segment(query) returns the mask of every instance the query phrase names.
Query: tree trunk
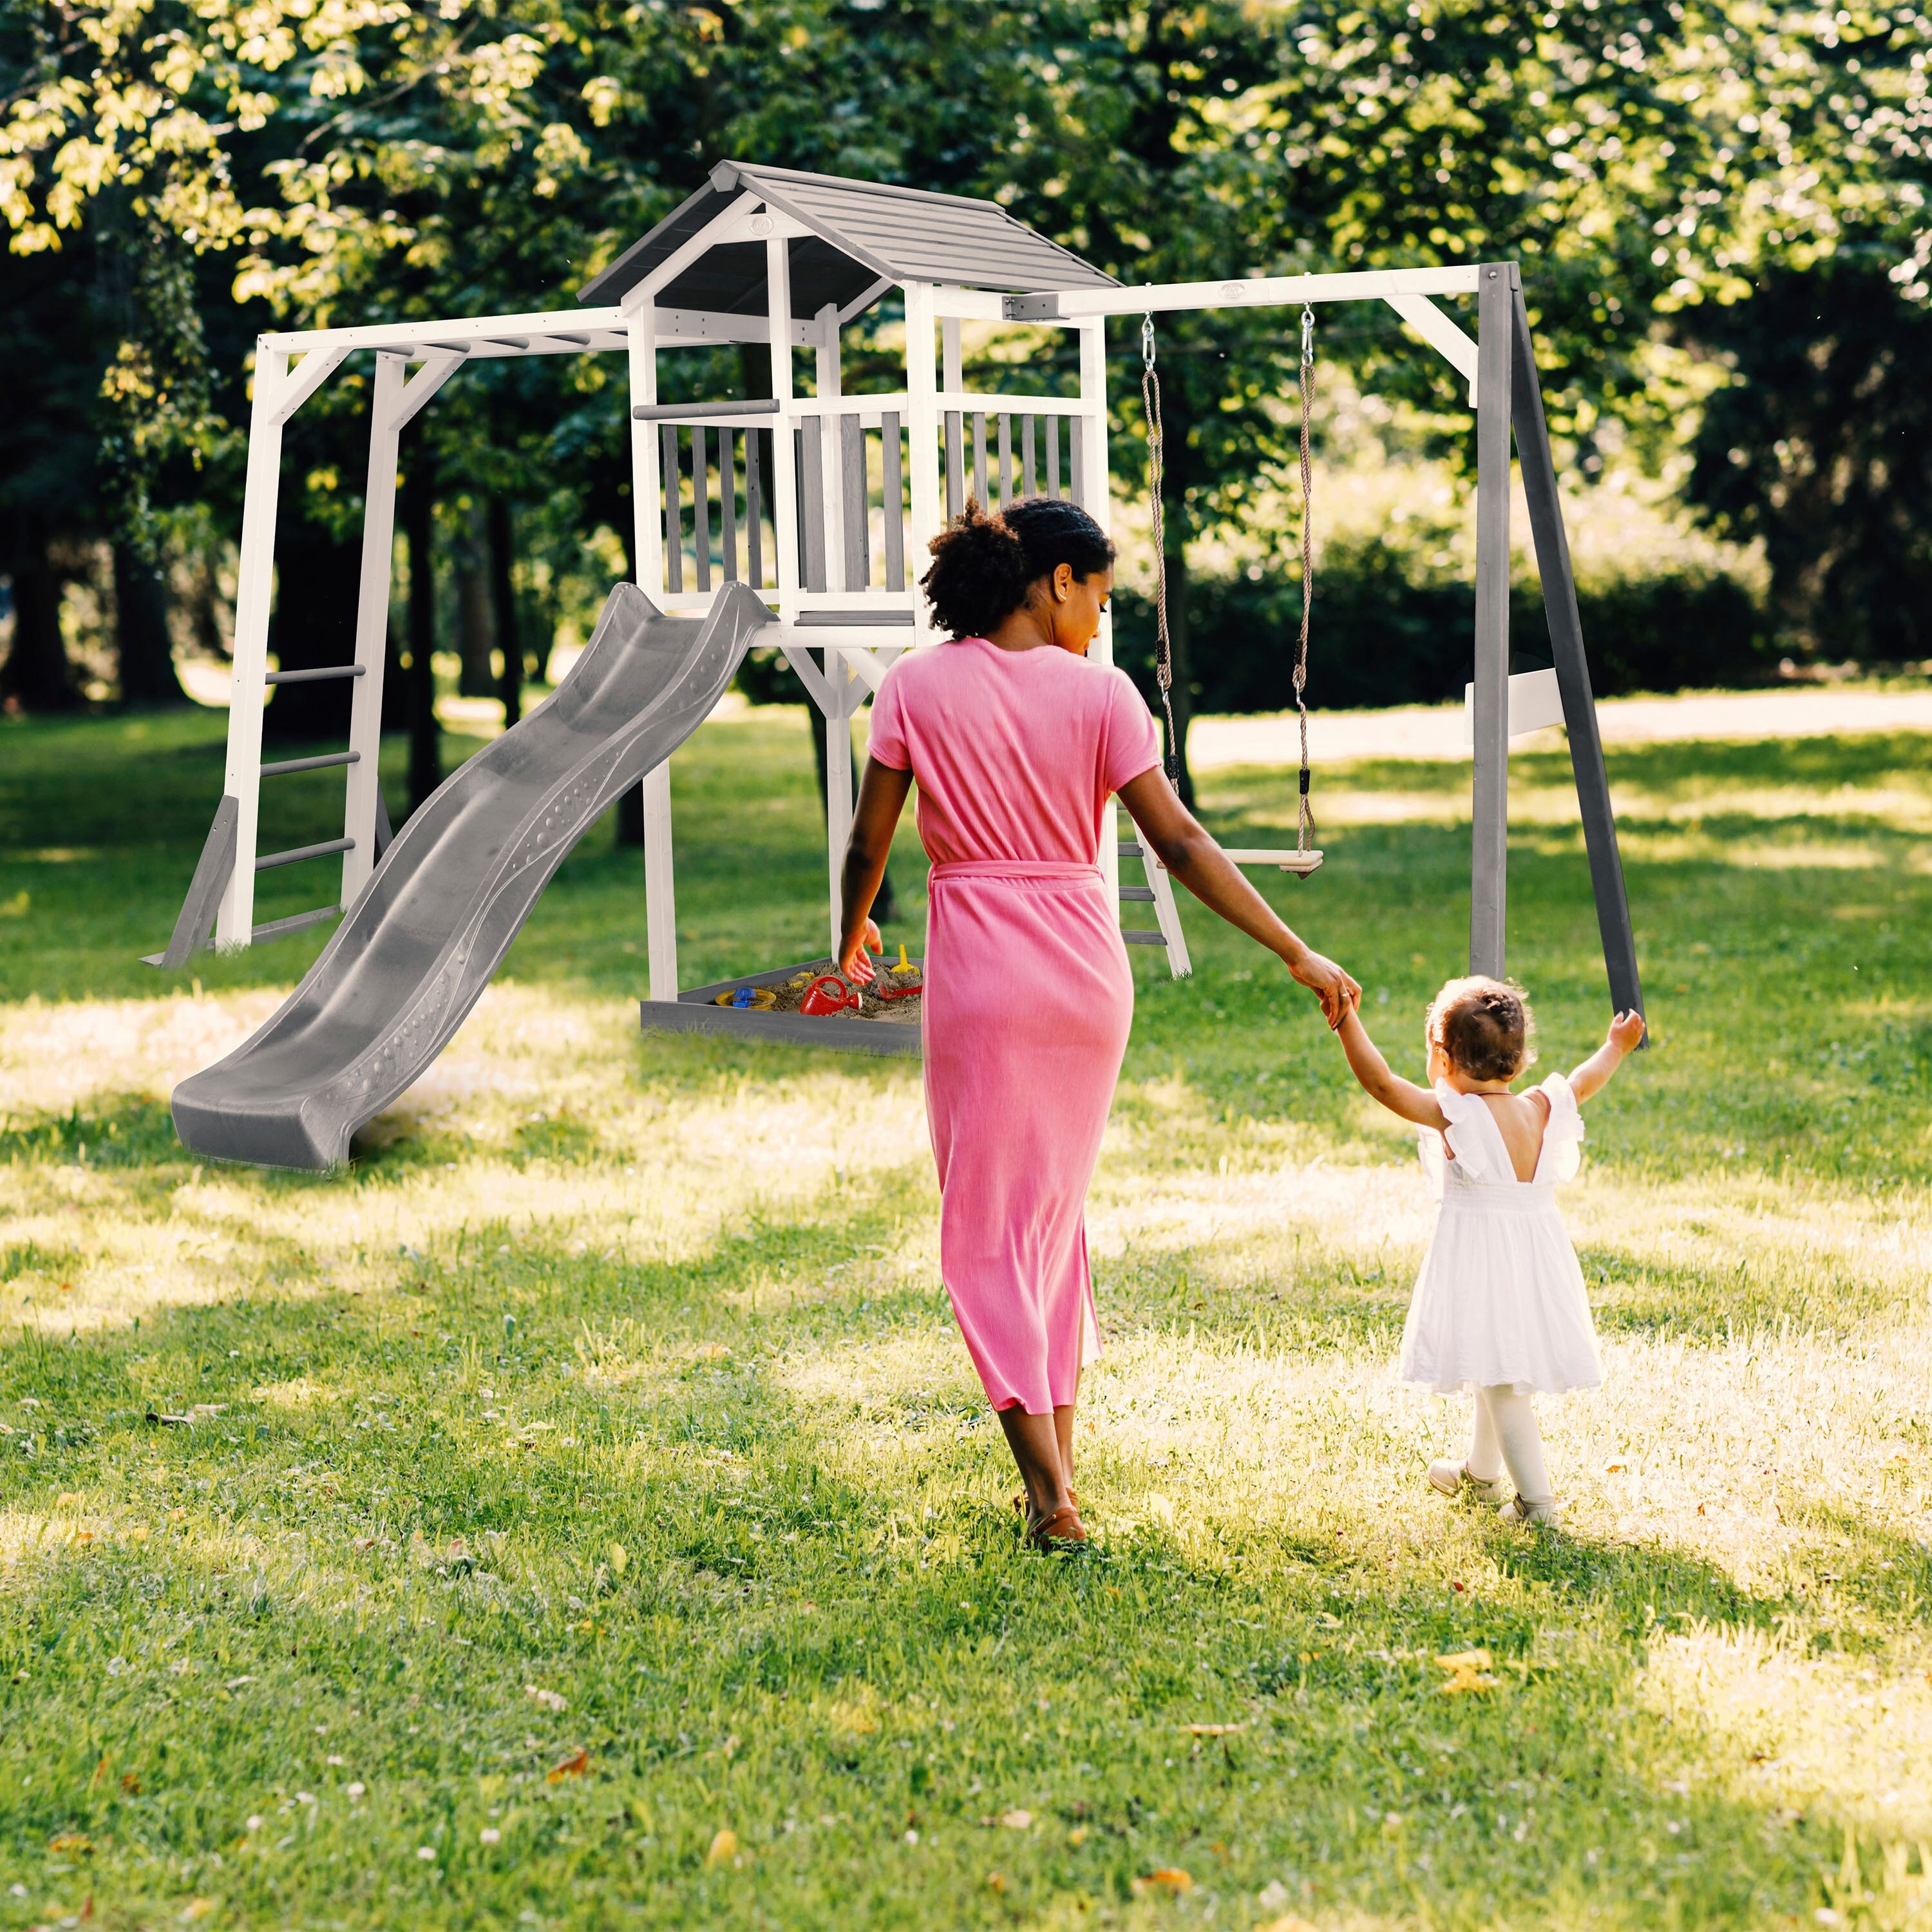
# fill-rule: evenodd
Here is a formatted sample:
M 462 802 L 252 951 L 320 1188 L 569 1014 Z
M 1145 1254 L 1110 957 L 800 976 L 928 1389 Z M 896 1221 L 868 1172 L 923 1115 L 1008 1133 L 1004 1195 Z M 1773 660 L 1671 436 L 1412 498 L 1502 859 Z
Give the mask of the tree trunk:
M 514 553 L 513 513 L 508 498 L 500 494 L 492 498 L 488 509 L 488 539 L 495 633 L 502 663 L 498 688 L 504 706 L 506 729 L 515 725 L 520 718 L 520 695 L 526 667 L 518 618 L 512 572 Z
M 64 585 L 49 556 L 47 533 L 44 526 L 22 518 L 10 561 L 14 610 L 13 640 L 8 655 L 0 667 L 0 704 L 31 712 L 51 712 L 78 709 L 82 700 L 67 656 L 60 625 L 60 612 Z
M 466 698 L 498 695 L 491 661 L 496 626 L 491 607 L 491 586 L 482 506 L 472 503 L 459 518 L 460 535 L 453 560 L 460 665 L 458 691 Z
M 356 607 L 360 572 L 360 544 L 338 541 L 325 529 L 306 520 L 293 506 L 277 533 L 275 599 L 268 645 L 282 670 L 346 665 L 354 662 Z M 329 752 L 346 748 L 353 680 L 341 678 L 276 686 L 263 713 L 263 736 L 274 741 L 314 745 Z
M 159 566 L 123 543 L 113 546 L 113 565 L 121 694 L 124 704 L 142 706 L 176 706 L 190 702 L 175 670 L 168 618 L 168 602 L 165 579 Z
M 409 559 L 408 634 L 410 663 L 408 666 L 410 812 L 419 810 L 441 782 L 440 730 L 434 710 L 435 586 L 433 554 L 434 488 L 426 476 L 410 479 L 405 489 L 404 521 Z
M 1162 496 L 1172 674 L 1171 700 L 1174 722 L 1174 741 L 1168 752 L 1178 772 L 1178 790 L 1183 802 L 1192 809 L 1195 794 L 1187 758 L 1187 739 L 1192 712 L 1190 580 L 1186 545 L 1188 531 L 1186 493 L 1192 467 L 1189 437 L 1190 415 L 1183 384 L 1171 379 L 1162 398 L 1165 430 Z

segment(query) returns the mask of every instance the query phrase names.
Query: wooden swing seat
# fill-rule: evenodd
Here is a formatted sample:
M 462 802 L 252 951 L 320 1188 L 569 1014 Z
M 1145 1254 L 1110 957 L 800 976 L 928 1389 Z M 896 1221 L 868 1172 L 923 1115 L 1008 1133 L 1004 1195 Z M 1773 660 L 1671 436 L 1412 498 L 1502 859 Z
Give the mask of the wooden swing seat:
M 1320 867 L 1324 855 L 1320 848 L 1300 851 L 1288 849 L 1250 848 L 1223 848 L 1227 857 L 1238 866 L 1271 866 L 1304 877 Z

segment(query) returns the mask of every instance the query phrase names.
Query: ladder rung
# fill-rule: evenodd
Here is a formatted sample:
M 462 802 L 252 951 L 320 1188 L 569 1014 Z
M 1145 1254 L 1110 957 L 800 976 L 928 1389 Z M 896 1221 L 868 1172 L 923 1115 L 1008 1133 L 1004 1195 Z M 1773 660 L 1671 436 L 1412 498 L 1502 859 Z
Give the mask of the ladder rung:
M 254 869 L 258 872 L 311 859 L 352 850 L 356 845 L 353 838 L 345 837 L 257 857 L 254 862 Z
M 261 776 L 265 777 L 326 768 L 352 765 L 359 762 L 360 752 L 352 751 L 292 759 L 262 764 L 260 769 Z
M 332 904 L 254 926 L 251 933 L 251 944 L 260 944 L 285 936 L 326 920 L 338 916 L 343 909 L 340 904 Z
M 1129 840 L 1120 841 L 1118 848 L 1118 855 L 1123 858 L 1138 858 L 1143 856 L 1142 848 L 1137 842 Z
M 1157 930 L 1130 929 L 1124 928 L 1121 935 L 1124 942 L 1131 945 L 1144 945 L 1165 946 L 1166 943 L 1164 934 Z
M 1153 888 L 1144 886 L 1124 886 L 1120 888 L 1120 896 L 1122 900 L 1142 902 L 1153 902 L 1156 896 Z
M 266 685 L 291 684 L 345 678 L 358 678 L 367 675 L 367 667 L 358 664 L 314 668 L 270 671 L 265 676 Z

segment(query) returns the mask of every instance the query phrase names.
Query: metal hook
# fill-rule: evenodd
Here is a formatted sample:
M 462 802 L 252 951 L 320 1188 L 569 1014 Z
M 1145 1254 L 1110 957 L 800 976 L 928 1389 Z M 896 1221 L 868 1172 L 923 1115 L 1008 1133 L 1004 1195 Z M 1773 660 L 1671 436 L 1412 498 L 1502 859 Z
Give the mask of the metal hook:
M 1156 344 L 1154 322 L 1150 312 L 1144 318 L 1142 331 L 1142 349 L 1144 367 L 1150 370 L 1154 368 L 1156 362 Z
M 1300 318 L 1301 334 L 1301 362 L 1304 367 L 1311 366 L 1314 359 L 1313 338 L 1315 318 L 1312 307 L 1304 305 Z

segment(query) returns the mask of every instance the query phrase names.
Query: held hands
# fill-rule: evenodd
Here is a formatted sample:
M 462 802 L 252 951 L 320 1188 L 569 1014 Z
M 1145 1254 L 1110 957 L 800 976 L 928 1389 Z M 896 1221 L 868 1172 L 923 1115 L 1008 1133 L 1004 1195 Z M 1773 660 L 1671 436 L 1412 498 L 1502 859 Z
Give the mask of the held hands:
M 1346 970 L 1319 953 L 1305 952 L 1288 965 L 1295 981 L 1316 993 L 1331 1030 L 1339 1029 L 1361 997 L 1362 988 Z
M 862 932 L 839 962 L 840 970 L 845 979 L 854 986 L 863 986 L 874 980 L 877 973 L 867 956 L 868 953 L 883 953 L 883 940 L 876 923 L 868 917 L 865 922 Z

